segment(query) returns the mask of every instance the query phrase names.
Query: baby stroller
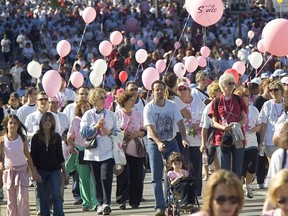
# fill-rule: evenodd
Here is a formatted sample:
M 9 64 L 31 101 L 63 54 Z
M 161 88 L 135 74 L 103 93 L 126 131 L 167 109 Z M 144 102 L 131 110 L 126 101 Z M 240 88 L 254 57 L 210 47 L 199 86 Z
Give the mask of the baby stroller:
M 192 213 L 197 212 L 200 208 L 199 202 L 196 195 L 196 179 L 192 177 L 188 176 L 190 177 L 182 177 L 172 184 L 171 184 L 169 180 L 168 179 L 167 200 L 167 206 L 165 214 L 167 216 L 180 216 L 181 212 L 186 213 Z M 163 157 L 163 161 L 165 166 L 165 170 L 167 171 L 167 166 L 166 162 Z M 182 204 L 184 200 L 189 203 L 194 203 L 188 205 Z M 180 199 L 183 198 L 183 200 Z
M 169 188 L 167 200 L 167 207 L 165 215 L 168 216 L 180 216 L 181 212 L 186 213 L 193 213 L 199 211 L 200 207 L 198 199 L 195 193 L 196 184 L 195 183 L 195 179 L 190 177 L 186 177 L 186 178 L 181 179 L 173 186 L 169 183 Z M 179 187 L 184 187 L 189 190 L 188 188 L 192 189 L 191 193 L 189 193 L 194 201 L 194 205 L 182 206 L 181 203 L 181 194 L 175 189 Z

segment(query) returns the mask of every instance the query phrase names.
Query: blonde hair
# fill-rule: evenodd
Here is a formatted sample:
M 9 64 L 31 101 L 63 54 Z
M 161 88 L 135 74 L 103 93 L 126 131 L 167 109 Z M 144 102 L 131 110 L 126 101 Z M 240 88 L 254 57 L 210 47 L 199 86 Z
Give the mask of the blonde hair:
M 231 82 L 235 82 L 234 76 L 230 74 L 226 73 L 225 73 L 221 75 L 219 79 L 219 86 L 222 92 L 224 91 L 224 87 L 226 82 L 231 81 Z
M 273 176 L 271 180 L 270 184 L 268 188 L 268 197 L 270 201 L 273 205 L 277 206 L 277 193 L 280 188 L 285 185 L 288 184 L 288 170 L 286 169 L 282 169 Z
M 195 78 L 196 83 L 197 83 L 202 80 L 202 79 L 207 77 L 208 79 L 208 76 L 205 72 L 201 70 L 202 71 L 198 71 Z
M 260 91 L 260 94 L 263 94 L 265 90 L 266 87 L 270 85 L 271 82 L 272 84 L 272 80 L 270 79 L 266 79 L 262 80 L 262 81 L 259 87 Z
M 214 215 L 212 205 L 216 188 L 221 184 L 223 184 L 227 187 L 235 190 L 237 194 L 238 197 L 240 198 L 238 206 L 234 215 L 238 215 L 241 212 L 244 205 L 244 196 L 243 191 L 242 184 L 240 180 L 236 174 L 230 171 L 224 170 L 219 170 L 210 176 L 203 193 L 203 205 L 202 210 L 206 211 L 210 215 Z
M 276 80 L 272 82 L 269 84 L 269 89 L 273 88 L 274 87 L 279 88 L 282 92 L 282 96 L 284 93 L 284 88 L 283 84 L 279 81 L 277 80 L 276 82 Z
M 234 95 L 235 94 L 241 97 L 242 97 L 246 95 L 249 95 L 250 97 L 251 94 L 249 90 L 249 89 L 242 87 L 239 88 L 234 91 Z
M 99 96 L 102 94 L 106 95 L 106 91 L 104 89 L 100 88 L 95 88 L 91 90 L 90 91 L 88 97 L 88 99 L 89 103 L 93 105 L 95 108 L 96 103 L 99 99 Z
M 207 90 L 209 97 L 213 99 L 216 98 L 216 93 L 219 91 L 221 91 L 219 84 L 219 80 L 214 80 L 207 88 Z

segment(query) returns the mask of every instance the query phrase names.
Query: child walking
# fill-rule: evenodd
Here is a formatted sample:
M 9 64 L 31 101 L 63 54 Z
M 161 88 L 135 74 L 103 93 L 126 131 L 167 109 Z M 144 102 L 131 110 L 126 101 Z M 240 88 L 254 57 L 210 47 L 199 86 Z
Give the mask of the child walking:
M 191 209 L 194 207 L 195 199 L 195 192 L 196 186 L 192 178 L 189 177 L 189 173 L 186 168 L 185 166 L 185 162 L 184 157 L 180 153 L 172 152 L 168 160 L 168 171 L 167 175 L 171 185 L 174 192 L 176 192 L 180 194 L 181 203 L 180 204 L 180 208 L 185 209 Z
M 37 181 L 41 181 L 41 178 L 37 171 L 34 167 L 33 162 L 30 156 L 29 152 L 26 138 L 24 134 L 26 130 L 25 126 L 21 122 L 16 115 L 12 114 L 7 116 L 3 121 L 2 124 L 4 128 L 5 134 L 0 137 L 0 170 L 4 170 L 3 175 L 3 182 L 7 189 L 7 216 L 30 216 L 29 207 L 29 195 L 28 191 L 29 185 L 29 180 L 28 165 L 31 170 L 33 179 Z

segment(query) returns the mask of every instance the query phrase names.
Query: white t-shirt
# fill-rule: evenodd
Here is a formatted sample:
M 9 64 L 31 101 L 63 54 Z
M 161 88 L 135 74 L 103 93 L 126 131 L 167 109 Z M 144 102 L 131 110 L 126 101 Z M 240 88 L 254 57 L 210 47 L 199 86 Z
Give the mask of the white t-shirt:
M 283 148 L 278 148 L 272 155 L 270 165 L 268 170 L 266 182 L 266 184 L 268 187 L 272 178 L 276 173 L 282 169 L 282 164 L 283 160 L 284 152 Z M 288 168 L 288 160 L 287 158 L 286 161 L 284 168 Z M 286 151 L 288 151 L 287 149 Z M 288 158 L 288 156 L 286 157 Z M 287 153 L 288 155 L 288 152 Z
M 286 112 L 283 112 L 282 114 L 278 119 L 275 125 L 275 131 L 274 136 L 278 136 L 278 137 L 280 136 L 280 132 L 283 126 L 288 119 L 288 116 Z
M 70 125 L 73 119 L 74 119 L 76 115 L 75 114 L 76 102 L 69 104 L 64 108 L 63 113 L 66 114 L 67 117 L 70 123 Z
M 28 115 L 36 111 L 37 110 L 37 106 L 36 104 L 31 106 L 26 103 L 17 110 L 17 115 L 20 121 L 24 124 L 25 124 L 26 119 Z
M 186 129 L 186 133 L 187 139 L 189 142 L 191 147 L 192 146 L 200 146 L 201 144 L 201 130 L 200 126 L 202 117 L 202 113 L 203 111 L 206 107 L 204 103 L 198 98 L 196 97 L 195 99 L 194 97 L 191 103 L 187 105 L 187 108 L 191 114 L 192 118 L 192 120 L 184 120 L 184 122 Z M 187 132 L 188 132 L 193 124 L 197 124 L 195 125 L 200 129 L 198 130 L 197 131 L 197 135 L 193 136 L 189 136 Z
M 155 100 L 150 101 L 144 108 L 144 125 L 145 127 L 151 125 L 155 126 L 155 131 L 157 134 L 160 140 L 165 141 L 171 141 L 176 135 L 176 130 L 175 125 L 178 121 L 182 120 L 182 116 L 180 112 L 175 103 L 169 100 L 165 99 L 165 105 L 162 107 L 158 106 L 154 101 Z M 148 130 L 148 138 L 152 138 L 151 136 Z
M 253 105 L 249 105 L 248 118 L 248 124 L 249 128 L 252 128 L 256 126 L 262 124 L 259 121 L 259 113 L 258 109 L 254 106 Z M 247 131 L 245 134 L 247 142 L 246 149 L 252 147 L 258 147 L 257 136 L 256 137 L 256 132 L 252 133 Z
M 211 125 L 212 121 L 210 117 L 208 115 L 212 103 L 210 102 L 205 108 L 203 111 L 201 121 L 199 126 L 202 128 L 209 129 L 209 128 Z
M 61 133 L 60 135 L 63 135 L 63 132 L 67 129 L 69 129 L 69 125 L 70 125 L 68 118 L 69 117 L 65 116 L 67 115 L 61 112 L 57 112 L 57 116 L 58 116 L 61 128 L 60 127 Z
M 193 98 L 197 98 L 201 100 L 202 101 L 207 98 L 208 98 L 208 96 L 204 94 L 196 88 L 192 88 L 191 90 L 191 94 Z
M 272 138 L 275 131 L 275 126 L 278 119 L 282 114 L 284 110 L 283 108 L 283 104 L 281 103 L 275 103 L 273 99 L 269 100 L 264 103 L 259 115 L 259 122 L 267 124 L 264 142 L 266 146 L 274 146 L 273 141 L 272 143 Z
M 60 91 L 57 93 L 55 97 L 59 100 L 60 106 L 63 107 L 65 106 L 67 101 L 74 101 L 74 103 L 77 99 L 77 96 L 75 92 L 73 90 L 66 88 L 64 92 L 60 92 Z
M 186 109 L 187 104 L 184 103 L 178 96 L 174 96 L 172 100 L 176 105 L 180 112 L 181 114 L 181 109 L 182 111 L 185 107 Z M 176 131 L 177 134 L 179 131 L 178 125 L 175 123 Z

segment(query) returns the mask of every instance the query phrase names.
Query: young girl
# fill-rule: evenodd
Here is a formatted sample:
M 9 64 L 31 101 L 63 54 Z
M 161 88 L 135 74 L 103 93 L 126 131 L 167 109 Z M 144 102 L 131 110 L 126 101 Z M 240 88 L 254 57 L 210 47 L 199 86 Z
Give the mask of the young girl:
M 189 178 L 189 173 L 185 168 L 184 156 L 179 153 L 174 152 L 169 156 L 168 163 L 168 171 L 167 175 L 170 181 L 170 183 L 174 191 L 180 194 L 181 198 L 180 208 L 186 208 L 190 209 L 194 207 L 193 205 L 195 202 L 195 190 L 196 186 L 194 183 L 192 178 Z
M 65 178 L 65 183 L 68 184 L 68 178 L 64 162 L 65 162 L 62 151 L 62 144 L 60 135 L 54 131 L 56 127 L 55 119 L 52 113 L 46 111 L 41 118 L 38 132 L 32 137 L 31 144 L 31 156 L 33 160 L 35 166 L 40 175 L 41 175 L 42 181 L 37 183 L 37 193 L 40 200 L 40 207 L 41 215 L 50 215 L 50 202 L 49 204 L 50 198 L 49 194 L 51 194 L 52 199 L 53 203 L 53 216 L 64 216 L 62 200 L 60 189 L 61 179 L 60 181 L 61 170 Z
M 7 215 L 17 215 L 28 216 L 30 215 L 29 208 L 29 193 L 28 195 L 29 182 L 28 165 L 32 172 L 33 179 L 40 182 L 41 178 L 37 171 L 34 167 L 33 162 L 30 156 L 29 152 L 26 138 L 24 134 L 26 130 L 25 126 L 23 125 L 16 115 L 9 115 L 3 120 L 2 124 L 4 128 L 5 134 L 4 136 L 0 137 L 0 170 L 4 170 L 3 176 L 4 184 L 7 189 Z

